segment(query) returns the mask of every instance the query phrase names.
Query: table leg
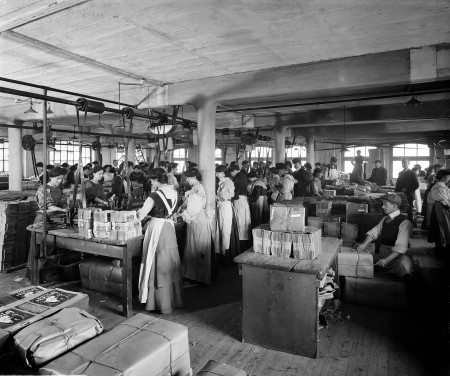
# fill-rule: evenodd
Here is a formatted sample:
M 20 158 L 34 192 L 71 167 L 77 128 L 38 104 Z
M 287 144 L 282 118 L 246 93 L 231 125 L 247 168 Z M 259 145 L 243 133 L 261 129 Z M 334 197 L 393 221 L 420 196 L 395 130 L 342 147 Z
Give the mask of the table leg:
M 32 231 L 31 233 L 30 246 L 30 255 L 29 257 L 31 265 L 30 266 L 30 270 L 31 284 L 34 285 L 38 285 L 39 280 L 38 271 L 37 253 L 35 252 L 39 252 L 39 245 L 36 244 L 37 239 L 36 238 L 36 232 Z
M 132 250 L 133 244 L 129 244 L 123 248 L 123 259 L 122 282 L 122 286 L 123 308 L 123 313 L 126 318 L 132 316 L 132 254 L 133 254 Z

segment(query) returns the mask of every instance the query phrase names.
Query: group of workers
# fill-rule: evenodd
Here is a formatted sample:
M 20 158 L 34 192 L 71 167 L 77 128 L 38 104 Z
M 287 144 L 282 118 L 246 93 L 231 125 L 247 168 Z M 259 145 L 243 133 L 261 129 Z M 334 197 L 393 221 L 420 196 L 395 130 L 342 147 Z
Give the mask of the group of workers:
M 177 179 L 174 174 L 177 166 L 161 161 L 158 166 L 134 166 L 129 178 L 149 185 L 149 194 L 136 214 L 140 220 L 149 220 L 146 224 L 139 281 L 139 298 L 148 310 L 158 310 L 164 313 L 170 313 L 174 307 L 183 306 L 183 278 L 210 285 L 216 257 L 228 261 L 252 244 L 251 229 L 269 221 L 269 204 L 282 200 L 290 200 L 296 196 L 319 195 L 323 182 L 334 181 L 340 178 L 336 163 L 336 157 L 332 157 L 329 164 L 313 170 L 307 162 L 302 167 L 300 159 L 278 163 L 274 167 L 250 169 L 245 160 L 240 168 L 237 163 L 216 166 L 216 222 L 207 210 L 207 202 L 201 174 L 194 163 L 189 163 L 187 170 Z M 409 236 L 412 232 L 412 222 L 400 212 L 401 198 L 396 194 L 388 194 L 382 198 L 385 217 L 375 228 L 368 232 L 365 240 L 356 248 L 362 250 L 373 240 L 380 239 L 382 245 L 375 264 L 388 272 L 403 278 L 412 274 L 412 263 L 407 254 Z M 431 227 L 438 222 L 438 231 L 430 231 L 430 235 L 437 246 L 444 248 L 449 246 L 449 190 L 450 170 L 442 170 L 432 175 L 434 182 L 429 190 L 426 208 L 431 211 L 430 218 Z M 90 179 L 86 181 L 86 195 L 90 204 L 104 205 L 108 201 L 103 192 L 103 185 L 110 181 L 113 186 L 118 176 L 122 186 L 127 174 L 125 166 L 100 166 L 93 163 L 90 173 Z M 47 169 L 47 209 L 63 208 L 66 204 L 61 188 L 69 179 L 68 175 L 71 169 L 61 165 Z M 416 188 L 417 174 L 409 169 L 406 158 L 395 189 L 405 193 L 409 201 L 410 195 Z M 182 263 L 179 255 L 174 224 L 180 219 L 187 224 Z M 383 186 L 387 175 L 380 161 L 376 161 L 372 176 L 367 180 Z M 43 207 L 43 185 L 37 191 L 38 206 Z

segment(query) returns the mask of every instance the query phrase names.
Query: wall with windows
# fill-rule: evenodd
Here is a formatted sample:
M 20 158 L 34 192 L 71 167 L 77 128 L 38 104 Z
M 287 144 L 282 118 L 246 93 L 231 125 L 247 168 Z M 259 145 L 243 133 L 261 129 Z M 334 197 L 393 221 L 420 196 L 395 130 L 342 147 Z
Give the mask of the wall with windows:
M 420 164 L 423 170 L 428 167 L 432 162 L 432 158 L 430 150 L 426 144 L 402 144 L 393 146 L 392 155 L 392 177 L 397 179 L 399 172 L 403 170 L 401 160 L 404 158 L 408 158 L 410 163 L 408 168 L 412 168 L 416 164 Z
M 344 153 L 344 172 L 350 174 L 353 170 L 353 168 L 352 161 L 357 154 L 358 149 L 359 150 L 361 151 L 361 155 L 364 159 L 367 162 L 369 158 L 369 150 L 372 149 L 377 149 L 377 147 L 371 146 L 363 146 L 359 147 L 349 147 L 347 152 Z M 369 176 L 366 177 L 370 177 L 370 174 Z
M 73 165 L 79 162 L 79 142 L 75 141 L 57 141 L 55 144 L 55 150 L 49 150 L 49 164 L 57 164 L 68 163 L 69 165 Z M 92 161 L 92 150 L 89 144 L 82 147 L 82 164 L 83 166 Z
M 5 137 L 1 143 L 0 141 L 0 174 L 5 174 L 9 172 L 9 145 L 8 141 Z
M 181 149 L 177 149 L 173 150 L 172 156 L 173 158 L 173 162 L 178 164 L 177 168 L 180 173 L 185 171 L 186 163 L 188 159 L 188 150 L 184 148 L 179 148 Z

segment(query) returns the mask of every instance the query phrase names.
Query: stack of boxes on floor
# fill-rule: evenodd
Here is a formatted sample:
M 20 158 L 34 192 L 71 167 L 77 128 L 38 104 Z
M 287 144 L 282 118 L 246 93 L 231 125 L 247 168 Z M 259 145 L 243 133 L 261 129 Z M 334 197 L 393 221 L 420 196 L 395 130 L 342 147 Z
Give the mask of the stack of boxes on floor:
M 135 315 L 108 332 L 102 334 L 103 326 L 99 320 L 87 312 L 89 300 L 87 295 L 59 289 L 47 289 L 37 286 L 31 286 L 10 293 L 0 300 L 0 347 L 3 354 L 18 353 L 24 365 L 35 369 L 39 368 L 39 374 L 56 375 L 66 374 L 105 375 L 119 374 L 124 375 L 191 375 L 188 331 L 185 326 L 143 314 Z M 6 358 L 2 357 L 2 365 L 6 363 Z M 17 367 L 16 358 L 13 358 L 14 366 Z
M 38 207 L 36 201 L 0 201 L 0 270 L 6 270 L 12 267 L 24 264 L 27 260 L 30 236 L 26 228 L 29 224 L 33 223 Z
M 94 238 L 123 241 L 137 236 L 142 235 L 142 226 L 140 221 L 137 217 L 137 213 L 134 211 L 120 211 L 92 209 L 79 209 L 78 214 L 78 222 L 79 234 L 87 238 Z

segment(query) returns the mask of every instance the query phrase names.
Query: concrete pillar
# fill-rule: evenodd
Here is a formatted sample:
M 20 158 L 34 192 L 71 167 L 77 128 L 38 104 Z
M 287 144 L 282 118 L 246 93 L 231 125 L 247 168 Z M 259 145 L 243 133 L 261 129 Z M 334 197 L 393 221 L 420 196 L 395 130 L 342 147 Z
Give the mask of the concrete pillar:
M 134 138 L 130 138 L 128 144 L 128 160 L 129 162 L 133 162 L 133 165 L 136 164 L 136 156 L 135 147 L 136 143 Z
M 198 146 L 193 144 L 189 144 L 188 149 L 188 160 L 190 161 L 198 164 Z
M 277 163 L 284 163 L 285 159 L 285 151 L 286 153 L 285 144 L 286 127 L 282 126 L 275 129 L 275 146 L 274 157 L 273 166 Z
M 202 176 L 202 181 L 206 196 L 206 210 L 213 229 L 215 229 L 215 198 L 216 194 L 215 185 L 215 116 L 217 103 L 213 102 L 203 102 L 196 105 L 198 121 L 198 167 Z
M 394 177 L 393 174 L 393 146 L 391 143 L 388 148 L 386 153 L 384 153 L 385 158 L 384 159 L 384 166 L 387 170 L 387 177 L 388 175 L 387 181 L 388 179 L 387 183 L 389 186 L 389 180 L 395 178 L 397 178 L 397 176 Z
M 22 133 L 21 129 L 12 128 L 8 128 L 9 155 L 9 190 L 21 191 L 22 189 L 23 168 L 22 159 L 22 148 L 21 143 L 22 137 Z
M 307 162 L 309 162 L 314 169 L 315 157 L 315 135 L 310 135 L 306 137 L 306 143 L 307 159 L 306 157 Z
M 155 148 L 150 148 L 152 149 L 148 149 L 148 160 L 147 160 L 149 164 L 155 161 L 155 158 L 157 158 L 157 149 Z

